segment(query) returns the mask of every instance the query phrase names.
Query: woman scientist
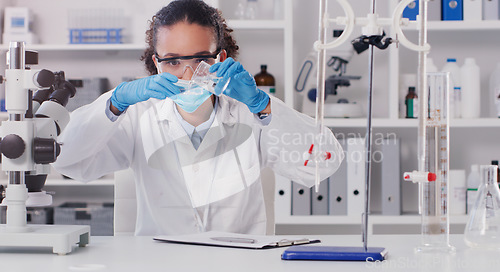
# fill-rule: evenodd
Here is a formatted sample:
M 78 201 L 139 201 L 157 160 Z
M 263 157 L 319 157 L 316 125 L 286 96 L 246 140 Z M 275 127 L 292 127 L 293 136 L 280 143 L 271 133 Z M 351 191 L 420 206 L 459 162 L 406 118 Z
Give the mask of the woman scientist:
M 78 180 L 89 181 L 122 169 L 132 168 L 136 184 L 137 200 L 136 235 L 182 234 L 209 231 L 221 231 L 265 235 L 266 217 L 260 172 L 263 167 L 270 167 L 276 173 L 308 186 L 313 186 L 315 165 L 304 166 L 303 154 L 308 150 L 314 139 L 315 124 L 313 119 L 297 112 L 257 88 L 253 76 L 231 57 L 236 57 L 238 48 L 225 21 L 217 10 L 198 0 L 178 0 L 161 9 L 152 19 L 147 35 L 148 48 L 142 57 L 151 76 L 130 82 L 124 82 L 92 103 L 73 112 L 70 123 L 58 140 L 63 144 L 61 154 L 54 166 L 59 172 Z M 221 97 L 213 95 L 205 89 L 198 88 L 195 95 L 181 92 L 201 60 L 213 65 L 209 69 L 230 82 Z M 332 158 L 320 164 L 322 180 L 335 172 L 343 158 L 342 149 L 331 131 L 327 130 L 323 147 L 332 154 Z

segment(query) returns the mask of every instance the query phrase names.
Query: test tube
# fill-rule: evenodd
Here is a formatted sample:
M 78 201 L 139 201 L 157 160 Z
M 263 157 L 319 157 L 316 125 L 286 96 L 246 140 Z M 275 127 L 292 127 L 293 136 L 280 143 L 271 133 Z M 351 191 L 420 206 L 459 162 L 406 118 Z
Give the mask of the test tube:
M 447 252 L 454 251 L 454 247 L 449 244 L 449 216 L 447 206 L 448 191 L 449 155 L 449 97 L 449 73 L 427 73 L 428 89 L 428 107 L 427 114 L 420 118 L 425 118 L 426 128 L 426 149 L 425 172 L 436 173 L 436 180 L 433 182 L 423 182 L 419 183 L 421 192 L 420 196 L 422 223 L 422 244 L 416 251 Z

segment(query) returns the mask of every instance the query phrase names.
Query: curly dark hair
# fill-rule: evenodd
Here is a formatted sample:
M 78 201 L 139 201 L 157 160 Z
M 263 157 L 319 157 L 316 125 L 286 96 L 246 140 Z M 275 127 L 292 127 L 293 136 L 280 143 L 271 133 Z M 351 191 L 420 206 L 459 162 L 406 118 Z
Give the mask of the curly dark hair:
M 144 52 L 140 61 L 144 61 L 146 69 L 151 76 L 158 73 L 152 57 L 154 55 L 158 31 L 160 27 L 167 26 L 171 26 L 179 22 L 184 21 L 190 23 L 195 23 L 201 26 L 212 28 L 215 36 L 218 49 L 225 49 L 228 57 L 236 58 L 238 54 L 238 46 L 232 35 L 233 30 L 227 26 L 227 24 L 220 11 L 208 5 L 201 0 L 177 0 L 171 2 L 156 13 L 149 22 L 150 27 L 146 32 L 146 40 L 148 47 Z

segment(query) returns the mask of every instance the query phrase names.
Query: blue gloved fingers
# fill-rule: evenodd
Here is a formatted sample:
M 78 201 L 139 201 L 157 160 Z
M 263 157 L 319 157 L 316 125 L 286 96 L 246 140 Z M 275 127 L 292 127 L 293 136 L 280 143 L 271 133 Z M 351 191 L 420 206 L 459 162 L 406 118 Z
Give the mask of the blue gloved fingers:
M 181 89 L 178 87 L 172 84 L 164 86 L 158 83 L 153 83 L 152 86 L 149 87 L 147 91 L 159 93 L 163 94 L 166 97 L 162 97 L 164 98 L 173 96 L 178 94 L 181 93 Z
M 222 63 L 223 62 L 218 62 L 214 64 L 209 68 L 209 72 L 212 73 L 216 72 L 218 69 L 220 65 L 221 67 Z
M 240 81 L 244 84 L 248 86 L 256 86 L 255 80 L 253 76 L 248 72 L 245 70 L 235 75 L 233 78 Z
M 160 74 L 159 73 L 159 77 L 167 79 L 169 81 L 174 83 L 178 81 L 177 75 L 176 77 L 175 75 L 165 72 Z
M 163 99 L 167 98 L 168 94 L 165 92 L 153 90 L 145 90 L 144 93 L 145 96 L 149 98 L 154 98 L 162 100 Z
M 165 93 L 168 97 L 181 93 L 181 89 L 177 86 L 173 84 L 173 82 L 177 82 L 178 78 L 174 76 L 173 77 L 175 78 L 173 78 L 169 76 L 159 76 L 155 77 L 152 83 L 148 88 L 154 91 Z M 168 73 L 163 73 L 166 74 Z M 171 81 L 174 80 L 176 81 Z
M 242 65 L 238 62 L 234 62 L 231 66 L 229 66 L 224 75 L 225 79 L 227 77 L 232 77 L 241 72 L 245 71 L 245 70 Z
M 225 76 L 226 71 L 235 63 L 236 63 L 233 58 L 229 57 L 223 62 L 222 63 L 222 64 L 218 66 L 217 73 L 216 75 L 219 77 L 221 77 Z

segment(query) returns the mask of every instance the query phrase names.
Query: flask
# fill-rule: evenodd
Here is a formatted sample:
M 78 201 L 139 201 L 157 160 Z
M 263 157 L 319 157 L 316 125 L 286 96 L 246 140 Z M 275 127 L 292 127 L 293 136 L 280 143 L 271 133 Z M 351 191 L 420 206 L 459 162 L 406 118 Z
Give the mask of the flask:
M 471 166 L 471 170 L 468 176 L 467 181 L 466 203 L 467 209 L 467 214 L 470 214 L 471 211 L 475 201 L 477 197 L 478 189 L 480 182 L 479 166 L 476 164 L 472 165 Z
M 490 106 L 490 111 L 492 116 L 500 118 L 500 61 L 492 73 L 490 77 L 489 83 L 490 95 L 489 99 L 491 101 Z
M 455 58 L 448 58 L 446 64 L 442 67 L 442 72 L 450 72 L 450 96 L 449 94 L 450 108 L 449 113 L 451 118 L 461 118 L 461 91 L 460 72 L 460 68 L 457 63 Z
M 408 92 L 408 93 L 405 98 L 406 112 L 406 118 L 417 118 L 418 116 L 418 97 L 415 91 L 415 87 L 409 87 Z
M 475 202 L 465 229 L 464 236 L 465 243 L 471 247 L 493 249 L 500 249 L 500 191 L 497 182 L 497 176 L 498 166 L 492 165 L 482 165 L 480 169 L 481 177 L 481 184 L 478 190 L 478 196 Z
M 270 95 L 275 95 L 275 79 L 271 74 L 267 72 L 267 65 L 261 65 L 261 71 L 257 74 L 254 77 L 255 80 L 257 85 L 260 89 L 264 91 Z
M 462 101 L 466 101 L 466 103 L 461 103 L 461 108 L 462 118 L 479 118 L 480 114 L 480 68 L 476 63 L 474 58 L 466 58 L 463 65 L 460 70 L 460 75 L 462 95 L 461 97 Z

